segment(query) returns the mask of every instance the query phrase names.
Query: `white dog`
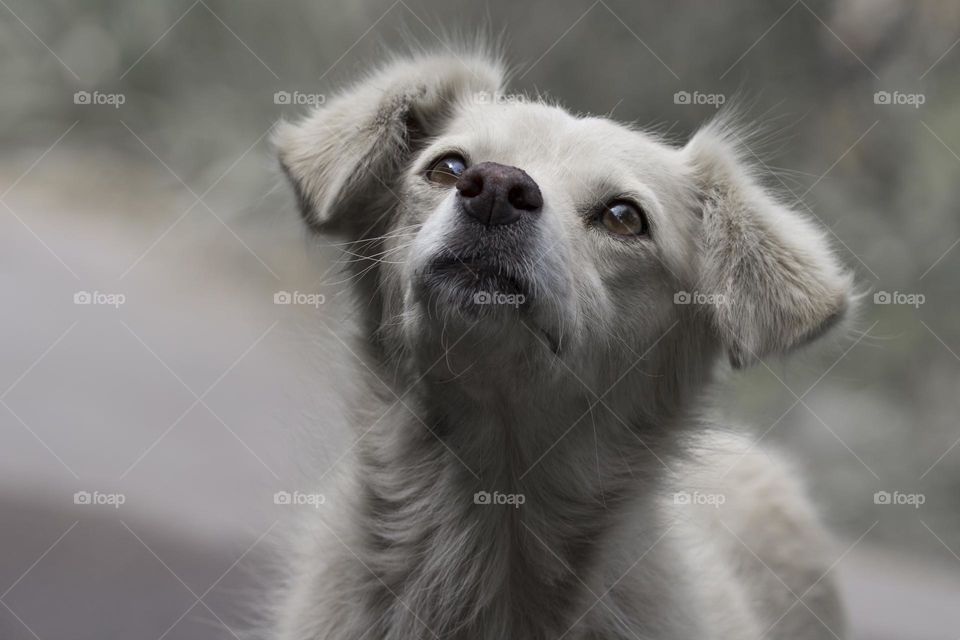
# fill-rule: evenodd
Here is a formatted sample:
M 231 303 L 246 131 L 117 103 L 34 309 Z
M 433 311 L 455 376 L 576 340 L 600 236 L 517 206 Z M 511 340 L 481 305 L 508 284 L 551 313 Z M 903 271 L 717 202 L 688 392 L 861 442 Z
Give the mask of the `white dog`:
M 843 636 L 843 616 L 829 572 L 836 555 L 797 483 L 780 462 L 707 419 L 705 396 L 726 360 L 736 369 L 814 340 L 846 313 L 852 284 L 820 231 L 760 185 L 736 129 L 715 121 L 681 147 L 605 118 L 577 116 L 549 103 L 504 97 L 502 67 L 486 55 L 422 55 L 395 60 L 275 135 L 279 155 L 310 228 L 349 240 L 368 368 L 384 383 L 357 420 L 358 440 L 342 498 L 325 508 L 334 515 L 310 530 L 280 601 L 275 637 L 281 640 L 544 639 L 817 639 Z

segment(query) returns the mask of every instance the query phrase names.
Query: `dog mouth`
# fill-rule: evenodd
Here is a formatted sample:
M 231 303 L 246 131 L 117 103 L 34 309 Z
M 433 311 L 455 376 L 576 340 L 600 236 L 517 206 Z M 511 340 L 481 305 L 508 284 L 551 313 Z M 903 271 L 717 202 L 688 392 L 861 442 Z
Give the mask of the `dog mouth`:
M 420 285 L 433 303 L 457 309 L 466 317 L 479 319 L 514 317 L 535 339 L 552 353 L 559 354 L 560 344 L 558 337 L 536 320 L 533 310 L 533 287 L 530 281 L 521 274 L 516 266 L 495 257 L 481 253 L 458 255 L 451 252 L 445 252 L 431 260 L 422 273 Z
M 451 253 L 444 253 L 431 260 L 423 275 L 425 285 L 430 289 L 438 287 L 458 291 L 472 295 L 473 302 L 480 304 L 501 304 L 519 308 L 529 301 L 531 288 L 525 278 L 510 264 L 489 255 L 482 254 L 458 255 Z

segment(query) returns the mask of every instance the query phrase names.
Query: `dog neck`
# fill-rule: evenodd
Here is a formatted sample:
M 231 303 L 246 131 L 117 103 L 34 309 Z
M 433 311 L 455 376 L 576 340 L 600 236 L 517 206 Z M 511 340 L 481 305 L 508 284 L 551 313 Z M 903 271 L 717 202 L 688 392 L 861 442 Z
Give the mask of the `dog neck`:
M 358 478 L 363 492 L 359 529 L 367 534 L 364 562 L 405 602 L 393 616 L 407 621 L 409 637 L 419 637 L 424 623 L 442 637 L 556 637 L 566 630 L 562 622 L 573 606 L 592 591 L 584 583 L 596 578 L 589 572 L 606 536 L 614 535 L 626 514 L 645 511 L 677 441 L 676 416 L 662 408 L 658 417 L 636 409 L 651 398 L 675 395 L 664 391 L 667 378 L 637 371 L 618 392 L 599 395 L 572 377 L 545 387 L 545 380 L 532 377 L 520 388 L 515 381 L 489 386 L 478 396 L 475 377 L 461 371 L 456 378 L 422 373 L 397 401 L 360 446 Z M 373 600 L 383 606 L 398 607 L 386 598 Z

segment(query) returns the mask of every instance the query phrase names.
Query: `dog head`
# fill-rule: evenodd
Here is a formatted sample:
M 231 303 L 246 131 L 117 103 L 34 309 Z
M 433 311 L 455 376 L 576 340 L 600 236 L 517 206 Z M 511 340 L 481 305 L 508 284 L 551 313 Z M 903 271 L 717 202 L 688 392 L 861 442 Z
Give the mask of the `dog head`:
M 526 371 L 559 356 L 579 376 L 596 378 L 602 368 L 612 377 L 655 349 L 663 336 L 673 331 L 670 349 L 685 345 L 706 361 L 725 351 L 735 367 L 791 349 L 817 336 L 845 313 L 852 283 L 816 227 L 765 189 L 750 168 L 749 150 L 734 130 L 718 122 L 701 129 L 683 148 L 606 118 L 577 116 L 551 104 L 503 95 L 504 74 L 499 65 L 481 56 L 422 56 L 396 61 L 369 75 L 295 124 L 280 124 L 275 139 L 282 165 L 298 194 L 304 219 L 311 228 L 348 239 L 372 339 L 387 353 L 429 354 L 423 363 L 457 350 L 496 369 L 485 375 L 505 375 L 509 365 L 522 362 Z

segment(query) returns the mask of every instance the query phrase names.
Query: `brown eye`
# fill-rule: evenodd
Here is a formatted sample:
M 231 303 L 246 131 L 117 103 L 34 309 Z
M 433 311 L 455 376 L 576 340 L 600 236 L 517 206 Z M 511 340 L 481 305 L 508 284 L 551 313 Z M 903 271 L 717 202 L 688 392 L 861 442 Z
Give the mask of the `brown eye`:
M 426 172 L 425 176 L 428 181 L 443 186 L 452 186 L 466 169 L 467 165 L 466 160 L 459 154 L 455 153 L 451 153 L 441 157 L 432 164 Z
M 642 210 L 628 202 L 620 201 L 612 203 L 602 210 L 600 214 L 600 220 L 606 229 L 615 234 L 623 236 L 639 236 L 648 234 L 648 225 L 646 217 Z

